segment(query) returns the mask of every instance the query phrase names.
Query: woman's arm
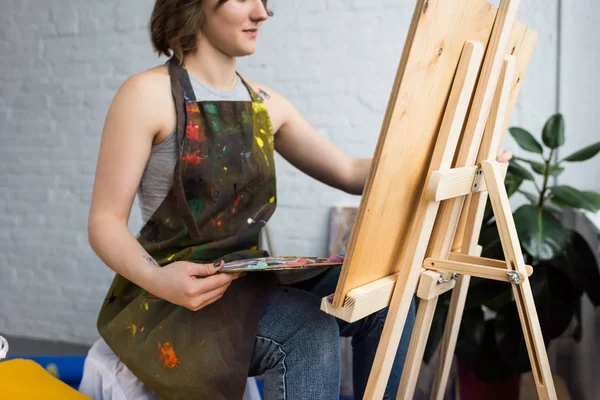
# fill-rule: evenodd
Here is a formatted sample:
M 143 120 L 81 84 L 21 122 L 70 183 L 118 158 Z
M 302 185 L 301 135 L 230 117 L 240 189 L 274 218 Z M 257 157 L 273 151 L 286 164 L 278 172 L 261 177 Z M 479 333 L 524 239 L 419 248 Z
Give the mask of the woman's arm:
M 166 125 L 163 121 L 175 118 L 160 107 L 162 101 L 156 92 L 161 92 L 161 80 L 150 71 L 128 79 L 118 91 L 108 111 L 102 135 L 88 223 L 88 236 L 91 247 L 104 262 L 117 273 L 143 287 L 148 285 L 156 263 L 142 248 L 127 228 L 127 224 L 137 188 L 150 153 L 153 139 Z
M 308 123 L 290 102 L 266 86 L 251 82 L 251 85 L 263 100 L 269 112 L 275 133 L 275 149 L 288 161 L 297 168 L 312 177 L 328 185 L 353 194 L 362 194 L 364 184 L 369 172 L 371 159 L 355 159 L 350 157 Z
M 348 156 L 307 122 L 291 103 L 268 87 L 255 83 L 250 83 L 265 103 L 272 119 L 273 127 L 276 132 L 275 139 L 275 148 L 284 158 L 301 171 L 326 184 L 353 194 L 362 195 L 372 164 L 372 159 L 368 158 L 355 159 Z M 508 162 L 513 154 L 500 148 L 497 160 L 501 162 Z
M 210 264 L 199 264 L 188 262 L 176 262 L 159 269 L 156 261 L 147 253 L 129 231 L 127 225 L 136 191 L 149 156 L 154 138 L 158 135 L 165 137 L 174 131 L 176 123 L 175 108 L 173 103 L 167 70 L 158 68 L 135 76 L 126 81 L 117 93 L 109 110 L 103 131 L 88 223 L 89 244 L 103 262 L 120 275 L 157 296 L 176 304 L 196 310 L 220 298 L 229 285 L 239 274 L 221 274 L 201 279 L 195 277 L 215 274 L 219 270 Z

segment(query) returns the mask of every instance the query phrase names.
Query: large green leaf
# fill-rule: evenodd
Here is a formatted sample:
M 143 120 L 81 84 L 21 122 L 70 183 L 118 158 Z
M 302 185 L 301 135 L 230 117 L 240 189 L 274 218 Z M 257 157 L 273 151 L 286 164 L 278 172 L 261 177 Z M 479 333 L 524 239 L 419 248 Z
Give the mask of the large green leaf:
M 545 163 L 542 163 L 535 161 L 519 157 L 513 157 L 513 159 L 524 162 L 528 163 L 535 172 L 541 175 L 544 175 L 546 167 Z
M 508 169 L 507 173 L 509 173 L 517 176 L 524 180 L 529 180 L 534 181 L 534 179 L 533 175 L 522 166 L 515 161 L 511 159 L 509 163 Z
M 564 144 L 565 139 L 564 132 L 565 128 L 564 124 L 564 120 L 561 114 L 557 113 L 549 118 L 545 124 L 543 130 L 542 135 L 542 139 L 545 145 L 553 149 L 557 148 Z
M 515 372 L 512 365 L 506 362 L 502 354 L 502 350 L 498 345 L 495 336 L 497 320 L 486 320 L 484 334 L 475 359 L 472 365 L 475 372 L 479 378 L 485 382 L 492 383 L 498 383 L 504 381 L 510 377 L 514 376 Z
M 589 159 L 595 156 L 600 150 L 600 142 L 598 142 L 579 150 L 576 152 L 563 159 L 563 161 L 576 162 L 584 161 Z
M 527 151 L 539 154 L 543 154 L 543 149 L 540 143 L 527 131 L 521 128 L 517 127 L 513 127 L 508 130 L 520 147 Z
M 558 258 L 549 262 L 548 266 L 559 270 L 569 277 L 571 284 L 580 290 L 584 291 L 595 306 L 600 306 L 600 269 L 594 252 L 583 237 L 578 232 L 571 232 L 570 241 L 562 255 Z
M 593 204 L 594 204 L 597 209 L 600 209 L 600 194 L 596 192 L 590 191 L 584 191 L 582 192 L 586 200 L 587 201 Z
M 495 320 L 495 341 L 502 358 L 504 364 L 508 366 L 509 370 L 518 373 L 528 372 L 531 369 L 521 323 L 515 302 L 508 304 L 499 311 Z
M 549 188 L 555 202 L 566 207 L 583 209 L 594 212 L 598 211 L 599 207 L 598 204 L 599 200 L 597 194 L 593 192 L 584 192 L 567 185 L 557 185 Z
M 540 175 L 545 176 L 546 172 L 546 168 L 547 168 L 545 163 L 540 163 L 532 160 L 517 158 L 520 160 L 526 162 L 531 166 L 532 170 Z M 557 176 L 561 174 L 565 169 L 557 164 L 548 166 L 550 175 Z
M 555 338 L 563 334 L 573 318 L 579 300 L 582 293 L 579 289 L 575 287 L 568 276 L 556 268 L 548 268 L 541 265 L 536 268 L 535 272 L 530 278 L 532 285 L 534 281 L 543 281 L 542 291 L 534 295 L 536 307 L 543 335 L 546 343 Z
M 524 205 L 515 211 L 514 218 L 521 245 L 525 251 L 531 255 L 537 260 L 549 260 L 560 254 L 566 244 L 568 237 L 561 223 L 549 212 L 536 206 Z
M 559 176 L 563 171 L 564 173 L 565 168 L 558 165 L 551 165 L 550 168 L 550 174 L 554 176 Z

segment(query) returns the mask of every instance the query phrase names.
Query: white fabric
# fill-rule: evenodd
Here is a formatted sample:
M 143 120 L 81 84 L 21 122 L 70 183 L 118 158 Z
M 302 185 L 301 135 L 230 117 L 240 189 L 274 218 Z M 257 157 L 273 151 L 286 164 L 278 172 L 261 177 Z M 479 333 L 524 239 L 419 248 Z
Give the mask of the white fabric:
M 79 391 L 95 400 L 161 400 L 158 396 L 143 384 L 118 358 L 103 340 L 99 339 L 90 349 L 85 361 L 83 376 L 79 389 Z M 254 378 L 248 378 L 243 400 L 262 400 Z
M 4 337 L 0 336 L 0 360 L 5 359 L 8 352 L 9 348 L 9 346 L 7 341 Z

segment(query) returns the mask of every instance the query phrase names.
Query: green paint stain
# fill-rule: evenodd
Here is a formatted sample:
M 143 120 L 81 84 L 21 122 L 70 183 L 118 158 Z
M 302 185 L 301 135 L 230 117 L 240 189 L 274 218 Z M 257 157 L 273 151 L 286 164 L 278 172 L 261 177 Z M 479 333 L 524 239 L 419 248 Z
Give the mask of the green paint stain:
M 190 200 L 188 203 L 189 206 L 191 211 L 195 218 L 199 217 L 198 216 L 202 211 L 204 207 L 204 203 L 202 199 L 193 199 L 195 200 Z
M 204 109 L 207 113 L 212 114 L 217 114 L 218 112 L 216 105 L 212 103 L 208 103 L 204 105 Z
M 213 130 L 218 133 L 221 130 L 221 126 L 219 122 L 216 118 L 211 118 L 211 122 L 213 127 Z

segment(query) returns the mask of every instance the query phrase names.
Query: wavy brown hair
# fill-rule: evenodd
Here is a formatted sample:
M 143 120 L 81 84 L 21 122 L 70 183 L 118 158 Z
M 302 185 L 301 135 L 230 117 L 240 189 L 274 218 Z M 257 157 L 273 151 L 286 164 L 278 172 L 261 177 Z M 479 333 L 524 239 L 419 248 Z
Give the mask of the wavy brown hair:
M 172 51 L 179 60 L 183 60 L 183 56 L 196 49 L 197 43 L 197 35 L 200 31 L 204 21 L 203 4 L 203 0 L 156 0 L 150 22 L 150 32 L 152 44 L 155 51 L 160 55 L 171 56 Z M 267 4 L 268 0 L 261 0 L 269 16 L 274 15 L 267 8 Z M 221 6 L 229 0 L 218 0 L 217 7 Z

